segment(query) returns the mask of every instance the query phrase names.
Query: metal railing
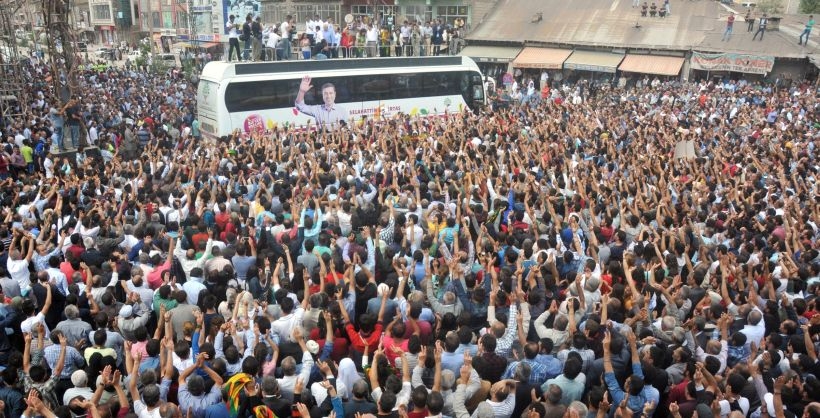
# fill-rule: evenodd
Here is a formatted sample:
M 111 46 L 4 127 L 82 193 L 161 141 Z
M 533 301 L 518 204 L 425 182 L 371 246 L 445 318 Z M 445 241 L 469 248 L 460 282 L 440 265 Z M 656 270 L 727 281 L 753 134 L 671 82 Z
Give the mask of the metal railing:
M 437 46 L 430 44 L 400 45 L 393 43 L 386 45 L 382 44 L 376 45 L 331 46 L 321 51 L 317 51 L 314 46 L 308 51 L 299 46 L 292 45 L 288 48 L 279 48 L 263 47 L 260 59 L 264 61 L 321 59 L 340 59 L 386 57 L 416 57 L 456 55 L 464 46 L 463 42 L 453 45 L 442 44 Z M 223 54 L 222 60 L 226 59 L 227 55 Z

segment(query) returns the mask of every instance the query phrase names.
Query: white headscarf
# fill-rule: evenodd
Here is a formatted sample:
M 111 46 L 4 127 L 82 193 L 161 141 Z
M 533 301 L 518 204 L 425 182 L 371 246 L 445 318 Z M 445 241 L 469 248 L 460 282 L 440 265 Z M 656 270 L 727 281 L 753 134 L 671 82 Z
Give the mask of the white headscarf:
M 361 378 L 356 369 L 355 363 L 349 358 L 343 358 L 339 364 L 338 371 L 338 377 L 337 382 L 341 382 L 344 383 L 344 389 L 337 387 L 338 394 L 344 399 L 349 400 L 353 398 L 352 391 L 354 383 Z

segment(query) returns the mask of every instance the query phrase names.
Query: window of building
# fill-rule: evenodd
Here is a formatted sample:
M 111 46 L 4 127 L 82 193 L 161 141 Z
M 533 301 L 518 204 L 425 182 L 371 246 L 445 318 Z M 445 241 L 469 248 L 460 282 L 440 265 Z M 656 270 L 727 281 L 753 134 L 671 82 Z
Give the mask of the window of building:
M 288 13 L 286 6 L 281 4 L 264 3 L 260 5 L 260 12 L 262 19 L 263 24 L 279 24 L 284 20 Z
M 296 20 L 297 27 L 304 27 L 304 25 L 308 20 L 312 20 L 317 13 L 320 16 L 322 20 L 327 20 L 328 17 L 332 18 L 334 22 L 338 24 L 341 18 L 341 6 L 337 4 L 330 4 L 326 5 L 295 5 L 295 12 L 294 16 Z
M 109 5 L 94 5 L 92 10 L 94 19 L 97 20 L 111 20 L 111 10 Z
M 189 26 L 189 20 L 188 15 L 186 12 L 182 11 L 177 11 L 176 14 L 176 19 L 177 25 L 175 25 L 179 28 L 188 28 Z
M 409 5 L 405 7 L 405 11 L 404 16 L 409 22 L 414 20 L 423 23 L 432 20 L 433 6 L 417 5 Z
M 164 11 L 163 13 L 162 11 L 163 24 L 163 28 L 168 29 L 172 29 L 175 27 L 174 16 L 173 12 L 169 11 Z
M 161 21 L 161 13 L 157 11 L 153 11 L 152 14 L 152 24 L 154 28 L 158 28 L 161 27 L 162 22 Z
M 456 19 L 461 19 L 465 22 L 469 21 L 468 20 L 469 10 L 469 6 L 437 6 L 437 18 L 441 19 L 442 23 L 449 24 L 454 24 Z
M 372 18 L 377 13 L 384 17 L 388 17 L 392 16 L 394 24 L 400 13 L 400 6 L 384 5 L 351 5 L 351 11 L 354 16 L 363 18 L 366 17 Z

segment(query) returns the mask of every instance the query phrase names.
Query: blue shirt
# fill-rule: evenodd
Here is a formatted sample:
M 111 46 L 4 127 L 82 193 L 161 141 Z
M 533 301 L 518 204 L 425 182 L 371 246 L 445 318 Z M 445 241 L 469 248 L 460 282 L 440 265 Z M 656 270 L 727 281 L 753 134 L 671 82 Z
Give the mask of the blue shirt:
M 653 402 L 656 407 L 659 403 L 659 393 L 657 389 L 650 385 L 645 385 L 642 391 L 636 396 L 631 396 L 628 398 L 627 405 L 632 412 L 634 417 L 639 417 L 643 410 L 644 405 L 648 402 Z M 625 393 L 616 379 L 614 372 L 608 372 L 604 374 L 604 379 L 613 400 L 611 412 L 614 413 L 615 409 L 619 406 L 625 397 Z M 632 363 L 632 374 L 644 379 L 644 377 L 640 363 Z
M 209 406 L 205 410 L 204 418 L 230 418 L 228 409 L 227 405 L 223 402 L 219 402 Z
M 547 379 L 551 379 L 563 373 L 563 366 L 562 362 L 553 356 L 544 354 L 540 354 L 535 357 L 535 362 L 543 364 L 546 368 Z
M 225 406 L 221 401 L 222 397 L 221 393 L 222 389 L 220 385 L 213 385 L 210 391 L 199 396 L 194 396 L 187 390 L 187 384 L 181 384 L 178 389 L 178 400 L 180 409 L 187 411 L 189 407 L 192 408 L 192 414 L 194 418 L 205 418 L 207 408 L 216 403 Z
M 505 379 L 512 379 L 519 363 L 525 363 L 531 366 L 531 373 L 528 382 L 533 385 L 541 385 L 547 378 L 547 370 L 546 366 L 534 360 L 525 359 L 524 360 L 512 362 L 510 363 L 502 377 Z
M 457 349 L 455 352 L 450 352 L 446 351 L 442 353 L 441 364 L 442 370 L 451 370 L 455 374 L 460 374 L 460 371 L 462 364 L 463 366 L 464 358 L 463 352 L 459 353 Z

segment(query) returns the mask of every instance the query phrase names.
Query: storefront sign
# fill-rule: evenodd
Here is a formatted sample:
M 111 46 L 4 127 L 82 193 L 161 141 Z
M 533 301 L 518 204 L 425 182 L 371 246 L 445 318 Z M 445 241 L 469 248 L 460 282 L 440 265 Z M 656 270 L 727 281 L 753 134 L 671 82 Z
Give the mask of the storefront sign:
M 191 12 L 194 13 L 211 13 L 213 8 L 214 7 L 210 5 L 207 5 L 203 6 L 191 6 Z
M 774 65 L 774 57 L 768 56 L 729 53 L 715 54 L 707 54 L 694 52 L 691 61 L 691 69 L 710 71 L 727 71 L 754 74 L 765 74 L 771 72 Z

